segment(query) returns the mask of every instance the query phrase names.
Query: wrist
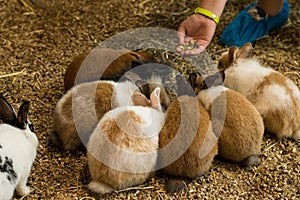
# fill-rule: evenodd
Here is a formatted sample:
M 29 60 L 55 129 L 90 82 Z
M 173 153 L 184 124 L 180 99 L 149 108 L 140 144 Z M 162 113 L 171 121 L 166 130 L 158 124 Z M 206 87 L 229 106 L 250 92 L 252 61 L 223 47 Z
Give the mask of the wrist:
M 214 13 L 208 10 L 203 8 L 197 7 L 194 11 L 195 14 L 199 14 L 204 16 L 212 20 L 217 24 L 219 23 L 219 17 Z
M 200 0 L 199 7 L 204 9 L 208 10 L 213 13 L 218 17 L 219 17 L 219 19 L 222 14 L 227 0 Z

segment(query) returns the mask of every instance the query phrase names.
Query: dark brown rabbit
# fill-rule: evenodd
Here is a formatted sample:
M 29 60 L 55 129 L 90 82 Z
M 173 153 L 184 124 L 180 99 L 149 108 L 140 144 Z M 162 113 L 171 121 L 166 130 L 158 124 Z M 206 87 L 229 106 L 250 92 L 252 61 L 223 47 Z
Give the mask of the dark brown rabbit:
M 125 49 L 121 50 L 117 50 L 106 48 L 95 48 L 79 55 L 70 63 L 65 74 L 64 81 L 65 92 L 75 85 L 81 83 L 93 81 L 101 79 L 104 80 L 110 80 L 117 81 L 125 72 L 131 68 L 132 61 L 137 60 L 150 60 L 155 61 L 154 57 L 149 53 L 145 51 L 132 51 Z

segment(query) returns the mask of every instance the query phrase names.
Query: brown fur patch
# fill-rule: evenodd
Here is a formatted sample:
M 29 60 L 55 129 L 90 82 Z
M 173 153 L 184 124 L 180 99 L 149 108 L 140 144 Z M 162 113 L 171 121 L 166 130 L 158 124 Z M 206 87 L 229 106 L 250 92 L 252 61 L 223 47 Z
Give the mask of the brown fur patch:
M 210 122 L 208 113 L 197 99 L 197 98 L 185 96 L 181 96 L 176 100 L 171 103 L 166 113 L 167 116 L 165 125 L 160 133 L 160 138 L 159 143 L 160 149 L 167 145 L 171 145 L 169 151 L 162 151 L 161 153 L 159 162 L 161 163 L 170 157 L 175 156 L 179 156 L 174 162 L 163 168 L 163 172 L 176 176 L 190 177 L 193 178 L 205 173 L 209 170 L 213 159 L 217 152 L 217 146 L 216 138 L 212 131 L 209 131 Z M 215 142 L 206 141 L 207 146 L 204 147 L 212 150 L 204 157 L 200 159 L 200 149 L 204 143 L 206 136 L 210 140 L 215 140 Z M 180 157 L 179 153 L 184 148 L 188 148 Z M 175 136 L 180 133 L 179 138 L 175 141 Z
M 139 123 L 130 119 L 136 119 L 141 122 L 141 118 L 132 111 L 124 111 L 119 113 L 112 119 L 108 119 L 101 124 L 101 127 L 95 128 L 96 133 L 92 135 L 92 139 L 89 143 L 88 160 L 90 173 L 94 181 L 101 181 L 111 186 L 115 189 L 122 189 L 145 182 L 152 172 L 138 173 L 133 173 L 124 171 L 120 171 L 104 164 L 97 158 L 99 157 L 105 159 L 108 163 L 114 162 L 109 155 L 113 156 L 117 161 L 115 162 L 120 162 L 120 166 L 128 166 L 129 170 L 135 169 L 139 169 L 141 162 L 156 160 L 156 158 L 150 158 L 146 156 L 144 160 L 134 160 L 134 157 L 130 158 L 130 153 L 146 153 L 155 151 L 158 147 L 154 143 L 152 138 L 141 137 L 141 131 L 138 127 Z M 108 145 L 100 151 L 98 147 L 100 140 L 102 145 L 111 142 L 114 147 Z M 113 113 L 109 113 L 113 115 Z
M 136 153 L 140 152 L 144 152 L 144 153 L 153 151 L 153 145 L 151 139 L 146 137 L 141 133 L 141 129 L 140 125 L 142 122 L 141 118 L 132 111 L 124 111 L 121 113 L 112 120 L 108 120 L 103 124 L 102 128 L 103 132 L 107 134 L 108 140 L 112 142 L 116 146 L 127 151 Z
M 110 83 L 101 82 L 101 83 L 97 85 L 97 87 L 95 95 L 95 106 L 97 118 L 100 120 L 103 116 L 104 114 L 110 110 L 111 110 L 113 94 L 114 89 L 113 85 L 109 84 Z
M 224 53 L 219 60 L 218 67 L 219 71 L 220 70 L 226 69 L 230 66 L 228 58 L 228 53 Z
M 67 93 L 65 100 L 62 104 L 61 107 L 64 109 L 60 110 L 63 112 L 61 114 L 64 119 L 68 121 L 71 120 L 69 121 L 73 120 L 72 109 L 72 96 L 70 92 L 68 95 Z
M 103 116 L 107 112 L 111 109 L 111 104 L 113 88 L 115 88 L 111 84 L 103 82 L 96 82 L 90 83 L 82 84 L 71 90 L 59 101 L 54 113 L 53 122 L 53 130 L 61 141 L 63 145 L 65 150 L 75 150 L 82 142 L 87 143 L 90 135 L 94 129 L 98 122 Z M 95 118 L 92 115 L 94 108 L 95 113 L 97 118 Z M 80 130 L 81 136 L 78 135 L 78 130 Z M 75 118 L 73 118 L 73 114 L 75 114 Z M 75 124 L 74 119 L 76 120 L 76 127 Z
M 214 100 L 211 107 L 210 113 L 226 113 L 226 116 L 222 115 L 216 119 L 212 119 L 215 133 L 221 133 L 219 140 L 219 155 L 226 159 L 238 162 L 240 162 L 252 155 L 259 155 L 261 150 L 261 145 L 264 131 L 264 127 L 262 119 L 260 115 L 255 108 L 245 97 L 240 94 L 232 90 L 228 90 Z M 223 124 L 224 118 L 225 120 Z
M 279 139 L 285 136 L 290 137 L 292 136 L 293 132 L 300 129 L 300 112 L 299 103 L 293 91 L 287 83 L 288 79 L 283 75 L 276 72 L 274 72 L 269 75 L 265 77 L 263 81 L 256 86 L 250 93 L 251 95 L 247 97 L 254 105 L 261 100 L 262 96 L 266 87 L 274 85 L 278 85 L 284 88 L 287 94 L 281 94 L 286 95 L 291 98 L 292 104 L 289 108 L 283 109 L 273 109 L 271 107 L 267 113 L 261 113 L 264 120 L 265 126 L 268 131 L 276 134 Z
M 77 56 L 69 65 L 65 74 L 64 80 L 65 90 L 66 91 L 73 87 L 77 77 L 77 84 L 92 81 L 99 80 L 100 76 L 109 76 L 120 75 L 122 74 L 131 68 L 131 61 L 139 59 L 149 59 L 154 60 L 154 57 L 150 53 L 146 52 L 132 52 L 126 49 L 122 50 L 117 50 L 106 48 L 96 48 L 85 52 Z M 80 76 L 76 77 L 78 74 L 80 68 Z
M 294 90 L 290 89 L 287 83 L 287 78 L 283 75 L 277 72 L 272 72 L 272 73 L 265 77 L 262 82 L 260 82 L 250 93 L 253 95 L 246 97 L 252 102 L 257 102 L 258 99 L 260 99 L 262 94 L 265 87 L 277 84 L 285 88 L 286 91 L 289 97 L 291 97 L 291 101 L 292 100 L 294 105 L 297 105 L 296 99 L 292 97 L 294 96 L 293 91 Z

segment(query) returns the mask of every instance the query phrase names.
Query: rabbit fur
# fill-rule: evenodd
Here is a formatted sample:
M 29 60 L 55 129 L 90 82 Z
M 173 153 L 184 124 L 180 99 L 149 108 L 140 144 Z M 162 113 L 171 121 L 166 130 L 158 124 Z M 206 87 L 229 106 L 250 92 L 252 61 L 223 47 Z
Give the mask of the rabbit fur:
M 171 103 L 166 112 L 166 121 L 164 126 L 160 133 L 159 144 L 160 149 L 159 151 L 158 168 L 162 168 L 163 172 L 173 176 L 167 181 L 167 190 L 170 192 L 177 192 L 185 186 L 184 182 L 186 179 L 195 178 L 209 171 L 213 160 L 218 150 L 218 143 L 217 138 L 213 132 L 213 131 L 209 116 L 207 112 L 198 100 L 194 97 L 184 95 L 177 98 Z
M 189 80 L 197 78 L 192 82 L 197 84 L 192 86 L 193 88 L 197 88 L 198 93 L 197 96 L 204 106 L 206 110 L 210 113 L 210 117 L 213 125 L 213 129 L 219 140 L 219 150 L 218 155 L 225 159 L 240 163 L 245 166 L 249 166 L 255 164 L 259 157 L 261 150 L 261 145 L 264 132 L 264 127 L 262 118 L 254 106 L 242 95 L 235 91 L 229 89 L 220 84 L 223 76 L 218 73 L 205 77 L 194 75 L 191 74 Z
M 132 95 L 139 90 L 135 83 L 128 81 L 123 82 L 103 81 L 94 81 L 96 82 L 83 83 L 75 86 L 64 95 L 58 102 L 55 109 L 53 119 L 53 128 L 52 126 L 53 133 L 50 138 L 51 140 L 56 146 L 61 147 L 65 150 L 73 151 L 82 145 L 86 145 L 90 135 L 104 114 L 113 108 L 129 105 L 135 105 L 132 99 Z M 148 91 L 142 91 L 151 93 L 154 90 L 153 85 L 158 85 L 162 88 L 160 94 L 163 104 L 167 105 L 170 100 L 164 87 L 162 87 L 161 78 L 152 76 L 142 87 L 148 88 Z
M 28 111 L 29 107 L 29 102 L 25 101 L 20 107 L 17 116 L 13 108 L 1 94 L 0 96 L 0 118 L 3 122 L 3 124 L 0 124 L 0 194 L 1 200 L 8 200 L 12 199 L 15 190 L 17 191 L 18 195 L 22 196 L 30 194 L 30 189 L 27 185 L 27 180 L 30 175 L 32 165 L 35 159 L 37 151 L 38 143 L 38 137 L 34 134 L 32 125 L 27 118 Z
M 225 70 L 225 77 L 224 84 L 225 86 L 242 94 L 254 105 L 263 118 L 265 127 L 267 131 L 276 134 L 277 138 L 288 137 L 298 139 L 300 138 L 300 95 L 299 88 L 289 79 L 282 74 L 272 69 L 264 67 L 255 59 L 251 58 L 252 47 L 251 43 L 247 43 L 239 49 L 238 47 L 230 47 L 228 51 L 223 54 L 219 62 L 219 70 Z
M 89 170 L 91 174 L 92 180 L 88 185 L 88 188 L 97 193 L 108 193 L 113 191 L 127 188 L 136 185 L 144 183 L 155 169 L 155 166 L 157 161 L 158 135 L 164 123 L 164 117 L 159 100 L 159 96 L 160 88 L 156 88 L 152 93 L 150 99 L 150 103 L 151 107 L 141 106 L 125 106 L 116 108 L 106 113 L 100 121 L 91 136 L 87 146 L 88 152 L 88 160 Z M 138 97 L 146 99 L 143 94 Z
M 94 48 L 83 53 L 74 58 L 74 60 L 68 65 L 66 73 L 65 72 L 64 83 L 65 91 L 67 91 L 73 87 L 73 86 L 81 83 L 95 81 L 100 79 L 103 80 L 109 80 L 118 81 L 121 76 L 128 70 L 131 69 L 131 62 L 135 60 L 150 60 L 154 61 L 154 57 L 149 53 L 145 51 L 132 51 L 125 49 L 116 50 L 108 48 Z

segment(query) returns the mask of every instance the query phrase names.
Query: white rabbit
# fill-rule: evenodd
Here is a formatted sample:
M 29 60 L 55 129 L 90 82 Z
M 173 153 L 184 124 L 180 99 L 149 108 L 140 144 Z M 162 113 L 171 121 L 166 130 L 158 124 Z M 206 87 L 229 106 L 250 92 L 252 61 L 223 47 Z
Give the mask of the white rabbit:
M 89 170 L 93 180 L 88 184 L 88 188 L 97 193 L 108 193 L 117 190 L 144 183 L 155 169 L 157 158 L 157 154 L 159 135 L 160 130 L 163 126 L 165 117 L 162 111 L 159 98 L 160 88 L 156 88 L 151 94 L 150 99 L 150 103 L 151 107 L 139 106 L 126 106 L 115 108 L 104 115 L 93 132 L 87 145 Z M 139 95 L 134 98 L 143 98 L 147 102 L 145 95 Z
M 150 94 L 154 89 L 153 85 L 161 87 L 160 97 L 163 105 L 167 105 L 171 102 L 165 89 L 162 85 L 162 81 L 160 77 L 154 76 L 146 81 L 149 83 L 137 81 L 137 85 L 130 81 L 119 82 L 107 81 L 98 81 L 80 84 L 75 86 L 66 93 L 58 102 L 54 111 L 53 126 L 53 133 L 51 137 L 52 142 L 57 146 L 67 150 L 74 150 L 83 144 L 86 145 L 91 134 L 98 122 L 104 114 L 113 108 L 130 105 L 134 105 L 132 98 L 133 94 L 140 89 L 146 96 L 150 96 Z
M 229 88 L 234 90 L 242 94 L 251 102 L 252 102 L 260 114 L 263 118 L 266 130 L 277 135 L 278 138 L 289 137 L 296 139 L 300 139 L 300 93 L 298 87 L 289 79 L 280 73 L 272 69 L 263 67 L 257 60 L 250 58 L 252 48 L 251 43 L 247 43 L 239 49 L 238 47 L 230 47 L 227 53 L 223 54 L 218 65 L 219 70 L 225 70 L 225 78 L 224 85 Z
M 29 106 L 29 102 L 25 101 L 20 107 L 17 115 L 12 107 L 2 95 L 0 95 L 0 119 L 4 122 L 0 126 L 0 200 L 7 200 L 12 199 L 15 190 L 16 188 L 17 193 L 22 196 L 30 194 L 30 188 L 26 186 L 28 178 L 30 174 L 32 165 L 35 159 L 38 143 L 38 139 L 34 133 L 32 124 L 28 121 L 27 117 Z

